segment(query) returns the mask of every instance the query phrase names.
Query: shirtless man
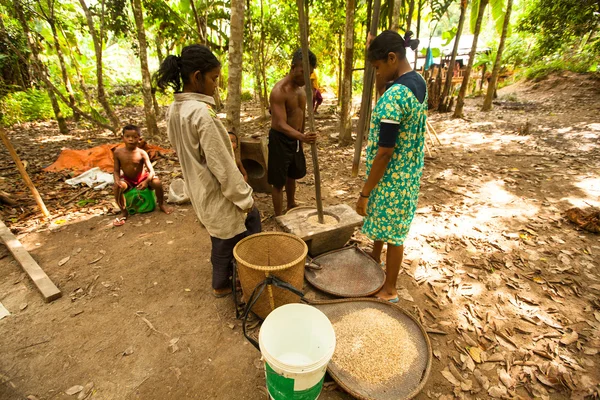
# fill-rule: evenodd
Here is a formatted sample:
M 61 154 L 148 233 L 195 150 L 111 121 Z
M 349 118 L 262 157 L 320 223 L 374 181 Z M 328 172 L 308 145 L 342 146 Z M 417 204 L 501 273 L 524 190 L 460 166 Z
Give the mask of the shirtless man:
M 121 217 L 116 219 L 113 224 L 116 226 L 120 226 L 124 224 L 128 214 L 125 203 L 124 194 L 127 191 L 135 187 L 140 191 L 148 187 L 155 191 L 159 208 L 168 215 L 172 210 L 164 205 L 164 192 L 160 180 L 156 177 L 148 155 L 144 150 L 138 147 L 140 143 L 140 128 L 134 125 L 128 125 L 123 128 L 122 137 L 125 147 L 115 148 L 114 153 L 114 193 L 116 201 L 121 210 Z
M 304 88 L 305 82 L 301 50 L 297 50 L 293 56 L 290 72 L 273 87 L 270 95 L 271 115 L 272 122 L 269 134 L 268 181 L 272 186 L 272 194 L 275 216 L 283 215 L 283 187 L 285 186 L 287 197 L 287 210 L 296 207 L 295 198 L 296 180 L 306 176 L 306 162 L 301 143 L 314 143 L 317 137 L 316 133 L 304 133 L 305 124 L 306 94 Z M 309 50 L 309 61 L 312 73 L 316 67 L 317 61 L 316 56 Z

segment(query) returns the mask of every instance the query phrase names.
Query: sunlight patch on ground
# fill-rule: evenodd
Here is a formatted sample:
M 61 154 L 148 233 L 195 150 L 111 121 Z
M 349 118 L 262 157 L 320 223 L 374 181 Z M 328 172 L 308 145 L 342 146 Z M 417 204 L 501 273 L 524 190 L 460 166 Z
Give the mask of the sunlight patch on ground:
M 70 140 L 82 140 L 82 139 L 73 135 L 64 135 L 58 134 L 60 135 L 50 136 L 51 137 L 46 136 L 42 136 L 35 139 L 33 139 L 37 142 L 41 143 L 58 142 Z
M 502 180 L 494 180 L 483 184 L 480 190 L 480 194 L 481 198 L 486 198 L 490 200 L 493 205 L 501 205 L 508 204 L 518 199 L 517 197 L 511 194 L 504 189 L 505 182 Z

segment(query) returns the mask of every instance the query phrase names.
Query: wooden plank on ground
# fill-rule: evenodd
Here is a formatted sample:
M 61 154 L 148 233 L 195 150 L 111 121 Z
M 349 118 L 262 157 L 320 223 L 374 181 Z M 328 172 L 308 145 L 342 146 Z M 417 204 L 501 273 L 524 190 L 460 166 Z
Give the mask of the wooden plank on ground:
M 61 297 L 62 293 L 55 285 L 22 245 L 1 220 L 0 223 L 0 238 L 5 244 L 8 249 L 26 272 L 37 287 L 46 302 L 50 302 Z

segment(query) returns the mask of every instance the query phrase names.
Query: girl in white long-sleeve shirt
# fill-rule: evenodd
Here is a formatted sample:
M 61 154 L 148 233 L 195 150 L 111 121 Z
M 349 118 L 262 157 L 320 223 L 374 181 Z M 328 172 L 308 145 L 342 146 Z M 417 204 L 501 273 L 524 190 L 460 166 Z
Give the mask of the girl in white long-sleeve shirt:
M 221 297 L 232 292 L 231 278 L 232 272 L 233 249 L 239 241 L 250 234 L 260 232 L 261 228 L 260 216 L 257 209 L 253 206 L 252 189 L 245 181 L 236 164 L 232 147 L 227 131 L 216 115 L 213 96 L 221 69 L 221 63 L 207 47 L 200 45 L 192 45 L 183 48 L 181 56 L 168 56 L 161 65 L 156 77 L 158 87 L 162 89 L 171 87 L 175 90 L 174 100 L 169 109 L 167 116 L 167 128 L 169 140 L 177 152 L 190 198 L 195 211 L 200 221 L 210 234 L 212 244 L 211 259 L 213 270 L 212 284 L 214 296 Z

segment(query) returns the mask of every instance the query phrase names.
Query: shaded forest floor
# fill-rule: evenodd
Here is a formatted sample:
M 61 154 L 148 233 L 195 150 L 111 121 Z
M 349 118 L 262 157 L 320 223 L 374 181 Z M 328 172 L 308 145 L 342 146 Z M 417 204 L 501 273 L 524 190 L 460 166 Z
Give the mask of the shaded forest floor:
M 468 99 L 465 120 L 433 113 L 430 118 L 443 143 L 432 148 L 432 157 L 426 157 L 419 207 L 406 246 L 406 258 L 399 280 L 400 306 L 413 312 L 429 328 L 446 333 L 430 335 L 435 356 L 430 378 L 419 398 L 581 398 L 600 389 L 600 236 L 576 229 L 562 215 L 569 207 L 600 207 L 600 82 L 590 77 L 570 74 L 535 83 L 523 83 L 502 89 L 494 110 L 488 114 L 477 111 L 482 99 Z M 40 170 L 55 160 L 61 147 L 82 148 L 119 140 L 72 124 L 72 134 L 60 136 L 53 123 L 36 123 L 13 128 L 9 134 L 53 215 L 52 221 L 42 222 L 5 149 L 0 150 L 0 188 L 19 198 L 19 206 L 0 209 L 4 220 L 63 293 L 63 298 L 46 305 L 7 250 L 0 245 L 0 301 L 12 314 L 0 321 L 0 398 L 67 399 L 66 389 L 94 382 L 89 399 L 261 399 L 265 396 L 260 354 L 245 341 L 230 298 L 216 299 L 210 294 L 210 240 L 204 229 L 197 223 L 190 205 L 178 206 L 171 216 L 157 212 L 133 217 L 121 228 L 112 228 L 112 195 L 108 192 L 68 188 L 61 174 L 47 174 Z M 324 204 L 354 203 L 365 171 L 357 178 L 350 177 L 353 149 L 337 146 L 338 120 L 326 103 L 317 119 Z M 270 124 L 257 118 L 257 109 L 245 103 L 244 134 L 266 133 Z M 181 173 L 175 159 L 160 159 L 155 167 L 165 184 Z M 266 230 L 276 230 L 269 196 L 256 194 Z M 314 182 L 310 173 L 299 182 L 298 198 L 308 204 L 314 203 Z M 327 400 L 350 398 L 330 383 L 320 397 Z M 122 120 L 141 122 L 141 110 L 122 110 Z M 359 232 L 354 238 L 368 248 L 368 242 Z

